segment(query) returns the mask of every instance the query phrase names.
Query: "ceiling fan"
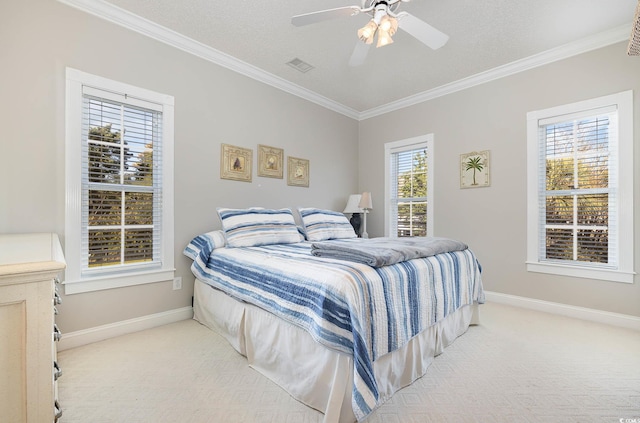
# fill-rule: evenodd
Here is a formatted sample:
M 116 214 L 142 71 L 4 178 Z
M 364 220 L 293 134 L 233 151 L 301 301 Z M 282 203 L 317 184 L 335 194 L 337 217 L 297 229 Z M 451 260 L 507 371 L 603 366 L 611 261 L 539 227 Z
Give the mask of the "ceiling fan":
M 362 0 L 361 6 L 350 6 L 330 9 L 293 16 L 291 21 L 294 26 L 303 26 L 331 19 L 356 15 L 362 13 L 369 14 L 372 18 L 365 26 L 359 29 L 357 33 L 362 43 L 357 43 L 349 61 L 349 66 L 357 66 L 362 64 L 366 58 L 370 46 L 373 42 L 375 36 L 378 36 L 377 47 L 381 47 L 393 43 L 392 37 L 399 28 L 434 50 L 440 48 L 448 41 L 449 37 L 429 24 L 406 12 L 396 12 L 401 3 L 409 2 L 411 0 Z

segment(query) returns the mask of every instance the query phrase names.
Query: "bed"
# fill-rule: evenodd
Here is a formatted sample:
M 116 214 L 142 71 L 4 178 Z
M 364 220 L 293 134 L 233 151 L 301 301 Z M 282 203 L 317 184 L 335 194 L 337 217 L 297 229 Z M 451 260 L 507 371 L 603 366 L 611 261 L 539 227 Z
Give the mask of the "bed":
M 324 413 L 324 423 L 361 421 L 400 389 L 424 375 L 432 360 L 477 320 L 477 306 L 484 301 L 480 266 L 473 252 L 460 242 L 456 248 L 436 249 L 431 255 L 412 258 L 418 248 L 414 246 L 399 254 L 397 248 L 391 249 L 393 261 L 372 264 L 358 259 L 375 241 L 358 239 L 343 214 L 324 210 L 307 208 L 298 210 L 302 225 L 297 224 L 290 209 L 218 209 L 223 229 L 195 236 L 183 253 L 193 260 L 191 269 L 196 278 L 194 289 L 194 318 L 223 336 L 257 370 L 279 385 L 299 401 Z M 334 251 L 333 246 L 355 248 L 355 258 L 343 259 L 343 249 L 334 257 L 324 251 Z

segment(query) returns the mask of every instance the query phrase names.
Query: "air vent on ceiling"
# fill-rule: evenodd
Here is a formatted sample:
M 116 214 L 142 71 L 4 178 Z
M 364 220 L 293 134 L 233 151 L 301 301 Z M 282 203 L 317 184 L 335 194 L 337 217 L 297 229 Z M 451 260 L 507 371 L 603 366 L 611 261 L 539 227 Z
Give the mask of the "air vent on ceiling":
M 294 68 L 303 73 L 305 73 L 314 68 L 313 66 L 305 62 L 298 58 L 295 58 L 290 61 L 286 64 Z

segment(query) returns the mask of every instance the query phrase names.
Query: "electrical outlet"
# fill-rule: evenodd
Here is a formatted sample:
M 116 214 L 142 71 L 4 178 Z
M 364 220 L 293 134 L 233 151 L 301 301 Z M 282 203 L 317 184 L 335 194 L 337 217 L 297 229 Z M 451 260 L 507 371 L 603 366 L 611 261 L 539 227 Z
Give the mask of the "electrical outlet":
M 182 289 L 182 278 L 180 277 L 175 277 L 173 281 L 173 290 L 177 290 Z

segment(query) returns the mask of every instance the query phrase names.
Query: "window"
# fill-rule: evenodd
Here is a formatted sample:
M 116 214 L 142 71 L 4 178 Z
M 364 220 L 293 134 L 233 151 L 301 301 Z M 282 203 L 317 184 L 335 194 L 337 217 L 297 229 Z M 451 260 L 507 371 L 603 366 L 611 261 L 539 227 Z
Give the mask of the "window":
M 66 126 L 66 194 L 65 253 L 67 264 L 65 279 L 65 293 L 70 294 L 173 279 L 173 98 L 67 68 Z
M 529 271 L 633 283 L 633 226 L 632 93 L 628 91 L 618 94 L 530 113 L 528 117 L 528 253 L 527 267 Z
M 433 135 L 424 136 L 385 144 L 385 197 L 386 205 L 385 234 L 392 237 L 421 236 L 431 235 L 433 231 L 433 203 L 432 199 L 433 169 Z

